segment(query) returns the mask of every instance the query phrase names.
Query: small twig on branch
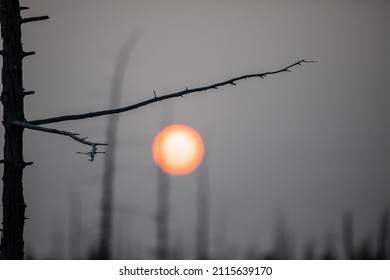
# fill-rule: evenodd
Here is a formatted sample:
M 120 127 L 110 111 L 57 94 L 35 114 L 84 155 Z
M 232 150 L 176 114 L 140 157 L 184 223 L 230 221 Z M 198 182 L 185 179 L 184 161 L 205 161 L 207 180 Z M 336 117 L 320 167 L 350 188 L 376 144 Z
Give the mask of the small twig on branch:
M 80 154 L 89 155 L 90 156 L 91 155 L 91 152 L 76 152 L 76 154 Z M 92 153 L 97 154 L 105 154 L 105 152 L 91 151 L 93 152 Z
M 86 137 L 84 138 L 79 137 L 79 134 L 61 130 L 50 128 L 34 125 L 27 123 L 28 122 L 13 121 L 12 124 L 15 125 L 25 128 L 49 133 L 63 135 L 68 136 L 75 140 L 76 141 L 86 145 L 91 146 L 91 151 L 87 153 L 82 153 L 90 156 L 90 161 L 93 161 L 96 154 L 100 153 L 102 153 L 97 151 L 97 146 L 103 145 L 107 145 L 108 144 L 101 143 L 97 143 L 86 140 Z
M 37 16 L 39 17 L 34 17 L 24 18 L 22 19 L 22 23 L 27 23 L 36 21 L 40 21 L 49 19 L 49 17 L 47 16 Z
M 24 96 L 31 95 L 35 94 L 35 91 L 23 91 L 22 94 Z
M 92 147 L 90 152 L 76 152 L 76 154 L 80 154 L 87 155 L 91 158 L 88 160 L 92 161 L 94 160 L 94 156 L 97 154 L 105 154 L 105 152 L 99 152 L 97 151 L 97 147 L 95 146 L 93 147 Z
M 33 162 L 23 162 L 23 163 L 18 166 L 24 168 L 27 166 L 33 165 Z
M 35 51 L 32 51 L 28 52 L 23 52 L 23 57 L 32 56 L 30 55 L 35 55 L 36 54 Z
M 279 70 L 261 73 L 251 74 L 241 76 L 207 86 L 189 89 L 187 88 L 184 90 L 166 95 L 158 96 L 155 95 L 153 98 L 128 106 L 120 108 L 114 109 L 105 110 L 82 114 L 74 115 L 68 115 L 44 119 L 29 121 L 29 124 L 38 125 L 53 123 L 72 120 L 77 120 L 96 117 L 100 116 L 120 113 L 136 109 L 143 106 L 160 101 L 176 97 L 181 97 L 188 94 L 192 93 L 201 92 L 209 90 L 214 89 L 228 85 L 236 85 L 236 82 L 250 78 L 257 77 L 263 78 L 269 75 L 275 74 L 283 72 L 289 72 L 292 67 L 306 63 L 313 63 L 317 61 L 308 61 L 303 59 L 288 66 L 284 68 Z

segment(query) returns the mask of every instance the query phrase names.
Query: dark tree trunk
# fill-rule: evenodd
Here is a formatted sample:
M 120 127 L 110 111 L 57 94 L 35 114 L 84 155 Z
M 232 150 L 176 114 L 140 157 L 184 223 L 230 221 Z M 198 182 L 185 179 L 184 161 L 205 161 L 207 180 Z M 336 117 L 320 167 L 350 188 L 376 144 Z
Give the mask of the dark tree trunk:
M 102 259 L 112 259 L 112 250 L 111 245 L 112 241 L 113 219 L 114 189 L 114 184 L 116 165 L 115 166 L 116 158 L 117 139 L 119 120 L 119 115 L 115 114 L 108 117 L 106 136 L 108 145 L 106 151 L 106 155 L 104 163 L 102 201 L 101 211 L 100 238 L 97 258 Z M 109 108 L 116 108 L 120 106 L 120 102 L 123 91 L 123 84 L 124 82 L 126 69 L 129 61 L 129 57 L 136 41 L 135 36 L 130 36 L 126 42 L 122 47 L 118 56 L 113 77 L 111 84 L 110 101 Z
M 1 97 L 3 105 L 3 123 L 5 130 L 3 192 L 2 200 L 3 208 L 3 224 L 1 240 L 1 259 L 24 259 L 24 246 L 23 233 L 25 217 L 25 210 L 26 206 L 24 201 L 22 180 L 25 164 L 23 158 L 23 128 L 11 124 L 12 121 L 24 121 L 24 114 L 22 76 L 22 60 L 24 56 L 21 40 L 21 29 L 22 19 L 20 15 L 20 8 L 18 0 L 1 0 L 1 33 L 3 41 L 3 47 L 2 54 L 3 58 L 2 79 L 3 91 Z
M 210 215 L 210 191 L 208 163 L 208 159 L 205 157 L 204 161 L 197 171 L 198 180 L 197 197 L 197 239 L 196 258 L 199 260 L 205 260 L 209 259 L 209 237 Z
M 159 167 L 158 172 L 158 179 L 157 202 L 157 210 L 156 221 L 157 225 L 156 238 L 157 243 L 156 246 L 156 259 L 160 260 L 164 260 L 169 259 L 169 209 L 170 205 L 169 200 L 170 192 L 169 177 Z

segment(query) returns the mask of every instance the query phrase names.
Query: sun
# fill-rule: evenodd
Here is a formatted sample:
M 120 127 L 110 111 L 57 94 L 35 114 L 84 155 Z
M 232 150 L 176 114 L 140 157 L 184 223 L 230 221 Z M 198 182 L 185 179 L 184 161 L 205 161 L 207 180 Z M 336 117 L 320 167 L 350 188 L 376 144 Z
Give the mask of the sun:
M 178 176 L 190 173 L 196 169 L 202 161 L 204 154 L 204 145 L 201 136 L 192 128 L 188 126 L 180 124 L 174 124 L 176 125 L 171 125 L 165 128 L 157 134 L 153 142 L 152 151 L 153 158 L 156 164 L 165 172 L 169 174 Z

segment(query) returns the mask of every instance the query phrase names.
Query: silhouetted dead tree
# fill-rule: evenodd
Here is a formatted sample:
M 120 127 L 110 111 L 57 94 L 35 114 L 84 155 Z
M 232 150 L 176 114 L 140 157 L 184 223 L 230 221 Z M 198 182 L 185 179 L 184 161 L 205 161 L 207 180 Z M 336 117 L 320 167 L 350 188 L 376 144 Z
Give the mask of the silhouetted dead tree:
M 157 167 L 157 184 L 156 207 L 155 221 L 156 223 L 156 239 L 155 258 L 162 260 L 170 259 L 172 257 L 172 253 L 170 249 L 170 203 L 170 191 L 171 193 L 170 179 L 168 175 L 161 168 Z M 165 127 L 167 124 L 171 123 L 171 110 L 166 108 L 162 110 L 161 120 L 161 128 Z
M 198 170 L 197 173 L 198 180 L 197 185 L 197 235 L 196 258 L 199 259 L 205 260 L 209 259 L 209 243 L 210 209 L 210 191 L 208 163 L 207 153 L 202 164 Z
M 352 213 L 348 212 L 344 214 L 342 223 L 343 229 L 342 227 L 343 238 L 344 248 L 344 252 L 345 258 L 350 260 L 354 258 L 354 239 L 353 226 Z
M 285 260 L 294 258 L 293 253 L 294 255 L 293 240 L 292 234 L 291 232 L 288 228 L 285 221 L 284 214 L 280 213 L 276 220 L 275 227 L 274 239 L 275 237 L 274 244 L 274 252 L 275 256 L 273 256 L 277 259 Z
M 115 169 L 118 126 L 119 120 L 119 114 L 111 114 L 108 119 L 106 131 L 106 140 L 108 144 L 107 148 L 105 152 L 106 154 L 104 162 L 103 177 L 102 184 L 103 186 L 102 193 L 100 235 L 98 259 L 110 259 L 111 257 L 112 220 L 113 210 Z M 116 63 L 112 81 L 111 83 L 110 100 L 109 108 L 119 107 L 123 89 L 123 85 L 130 54 L 134 46 L 135 38 L 130 37 L 126 42 L 121 49 Z
M 164 260 L 169 259 L 169 218 L 170 198 L 169 200 L 170 192 L 170 188 L 169 179 L 168 175 L 163 172 L 159 167 L 158 169 L 158 183 L 157 196 L 156 229 L 156 259 Z
M 23 129 L 28 129 L 67 136 L 85 145 L 90 146 L 90 151 L 85 153 L 93 160 L 98 151 L 98 146 L 105 144 L 89 141 L 75 133 L 46 127 L 41 125 L 70 120 L 77 120 L 126 112 L 156 102 L 189 94 L 207 91 L 228 85 L 233 85 L 242 80 L 255 77 L 264 78 L 269 75 L 285 72 L 289 72 L 292 67 L 314 61 L 300 60 L 279 70 L 261 73 L 250 74 L 232 78 L 225 81 L 206 86 L 184 90 L 160 96 L 154 95 L 153 97 L 142 102 L 116 109 L 111 109 L 76 115 L 68 115 L 45 119 L 29 121 L 24 118 L 24 97 L 33 94 L 33 91 L 25 91 L 23 87 L 22 74 L 22 59 L 35 53 L 31 52 L 23 52 L 21 37 L 21 25 L 27 23 L 48 19 L 47 15 L 28 18 L 21 18 L 21 11 L 29 8 L 20 6 L 19 0 L 0 0 L 1 26 L 1 33 L 3 41 L 3 48 L 0 53 L 3 57 L 2 80 L 3 88 L 1 99 L 3 105 L 4 147 L 4 157 L 0 162 L 4 164 L 3 189 L 3 224 L 0 249 L 0 259 L 24 259 L 24 242 L 23 237 L 26 205 L 23 194 L 23 169 L 33 163 L 23 161 Z
M 68 250 L 70 259 L 82 259 L 82 216 L 81 203 L 80 196 L 77 190 L 73 190 L 73 191 L 69 193 L 69 201 L 68 206 L 69 204 L 69 241 Z
M 22 259 L 24 256 L 24 247 L 23 232 L 25 220 L 25 211 L 26 205 L 24 201 L 23 188 L 23 168 L 32 163 L 26 163 L 23 158 L 23 127 L 15 125 L 12 122 L 25 122 L 24 111 L 24 97 L 33 92 L 26 92 L 23 87 L 22 76 L 22 59 L 34 53 L 32 52 L 24 52 L 22 47 L 21 36 L 21 24 L 39 20 L 47 19 L 47 17 L 31 18 L 22 18 L 20 12 L 23 8 L 19 6 L 19 1 L 1 0 L 0 4 L 1 24 L 1 34 L 3 41 L 3 48 L 0 53 L 3 57 L 2 80 L 3 90 L 1 95 L 1 99 L 3 106 L 4 146 L 4 159 L 1 161 L 4 165 L 3 188 L 2 205 L 3 203 L 3 219 L 0 252 L 0 259 Z

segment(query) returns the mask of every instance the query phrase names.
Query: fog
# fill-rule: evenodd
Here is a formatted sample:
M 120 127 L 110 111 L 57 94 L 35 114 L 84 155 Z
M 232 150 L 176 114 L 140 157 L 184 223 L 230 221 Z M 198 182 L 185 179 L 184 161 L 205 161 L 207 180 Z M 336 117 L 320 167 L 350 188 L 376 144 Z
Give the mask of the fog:
M 204 137 L 210 192 L 210 250 L 214 257 L 222 256 L 225 251 L 234 252 L 231 257 L 238 257 L 250 246 L 266 251 L 274 249 L 275 229 L 279 223 L 285 226 L 300 259 L 306 242 L 314 242 L 320 249 L 334 242 L 337 251 L 342 249 L 341 230 L 342 214 L 351 210 L 358 240 L 375 235 L 380 218 L 390 202 L 390 109 L 389 49 L 390 3 L 384 0 L 309 1 L 305 0 L 275 1 L 225 0 L 201 1 L 179 0 L 99 1 L 95 0 L 61 1 L 36 0 L 22 3 L 31 9 L 23 12 L 25 16 L 49 15 L 51 20 L 23 25 L 24 50 L 38 53 L 24 60 L 24 87 L 37 93 L 25 99 L 26 119 L 33 120 L 61 115 L 89 112 L 108 108 L 111 82 L 119 51 L 130 35 L 135 38 L 124 80 L 121 105 L 133 104 L 153 97 L 153 90 L 159 96 L 188 88 L 204 86 L 245 74 L 277 70 L 302 59 L 318 61 L 292 68 L 291 72 L 251 79 L 217 89 L 152 104 L 120 115 L 118 130 L 114 199 L 113 256 L 140 258 L 153 258 L 155 247 L 155 221 L 158 172 L 151 155 L 151 145 L 162 124 L 161 118 L 168 112 L 170 123 L 186 124 L 197 130 Z M 98 241 L 104 154 L 99 156 L 91 163 L 86 156 L 75 153 L 88 151 L 88 147 L 62 136 L 25 130 L 24 159 L 35 163 L 25 169 L 24 184 L 28 218 L 25 229 L 26 251 L 37 258 L 70 257 L 69 236 L 73 230 L 69 227 L 70 210 L 79 202 L 82 234 L 81 243 L 83 255 Z M 196 250 L 196 189 L 198 183 L 196 173 L 180 177 L 170 176 L 170 218 L 171 246 L 182 249 L 186 258 L 193 258 Z M 53 124 L 47 126 L 79 133 L 97 142 L 104 142 L 107 117 Z

